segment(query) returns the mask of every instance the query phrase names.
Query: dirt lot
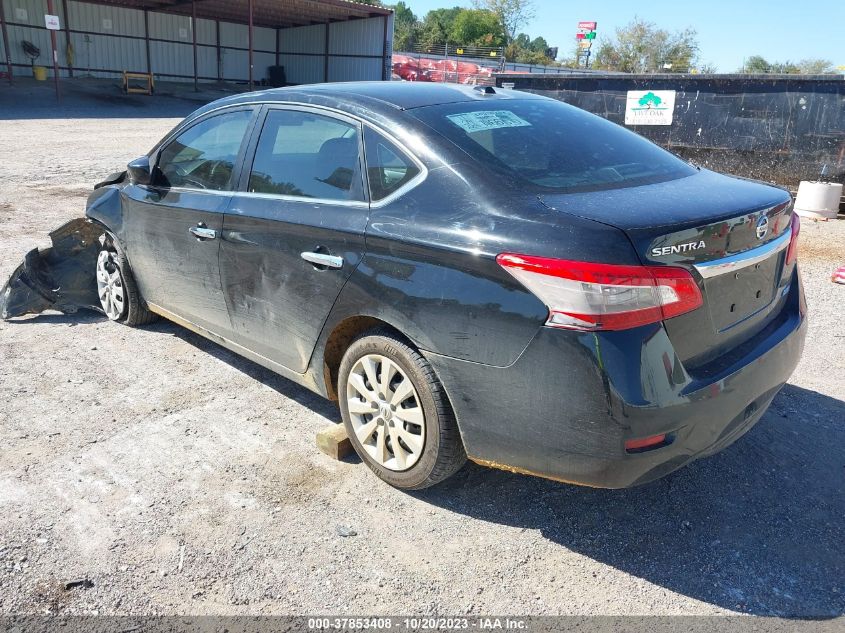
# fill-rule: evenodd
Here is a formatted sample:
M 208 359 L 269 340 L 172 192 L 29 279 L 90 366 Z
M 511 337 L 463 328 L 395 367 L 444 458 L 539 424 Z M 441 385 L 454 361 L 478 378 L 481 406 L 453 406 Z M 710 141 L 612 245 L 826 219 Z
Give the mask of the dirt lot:
M 812 323 L 801 367 L 754 430 L 730 449 L 652 484 L 628 491 L 592 490 L 471 466 L 437 489 L 407 495 L 379 483 L 357 459 L 335 463 L 315 450 L 314 433 L 340 418 L 335 407 L 303 389 L 166 321 L 141 329 L 124 328 L 90 312 L 68 317 L 53 313 L 0 325 L 0 613 L 263 614 L 315 613 L 714 614 L 733 612 L 793 616 L 845 614 L 845 288 L 828 281 L 834 267 L 845 263 L 845 221 L 803 225 L 801 255 Z M 46 232 L 81 213 L 92 183 L 144 152 L 195 105 L 176 100 L 65 104 L 60 111 L 46 98 L 28 101 L 0 87 L 0 277 L 3 281 L 32 246 L 46 244 Z M 357 535 L 340 537 L 337 526 L 351 527 Z

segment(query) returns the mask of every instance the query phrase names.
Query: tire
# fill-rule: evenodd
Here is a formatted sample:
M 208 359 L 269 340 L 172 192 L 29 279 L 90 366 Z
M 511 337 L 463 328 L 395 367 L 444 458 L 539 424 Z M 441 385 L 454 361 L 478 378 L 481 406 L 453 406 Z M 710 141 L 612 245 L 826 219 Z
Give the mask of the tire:
M 356 338 L 344 354 L 339 371 L 338 390 L 340 407 L 347 434 L 358 455 L 377 476 L 394 487 L 407 490 L 420 490 L 439 483 L 459 470 L 467 460 L 453 411 L 443 388 L 427 360 L 417 351 L 391 331 L 380 328 Z M 384 384 L 385 375 L 388 380 L 387 389 Z
M 158 319 L 158 315 L 151 312 L 141 296 L 126 258 L 122 251 L 116 248 L 110 240 L 106 240 L 98 256 L 96 275 L 101 306 L 105 315 L 111 320 L 130 326 L 139 326 L 148 324 Z M 108 284 L 108 279 L 112 282 L 108 291 L 104 292 L 104 286 Z M 111 301 L 105 297 L 111 297 Z

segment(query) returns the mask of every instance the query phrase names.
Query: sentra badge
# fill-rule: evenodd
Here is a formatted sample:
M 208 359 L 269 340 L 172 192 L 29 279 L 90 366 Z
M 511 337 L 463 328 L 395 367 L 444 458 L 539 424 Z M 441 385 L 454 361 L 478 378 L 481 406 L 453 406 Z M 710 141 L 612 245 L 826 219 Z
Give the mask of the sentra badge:
M 702 239 L 701 241 L 691 242 L 676 245 L 661 247 L 656 247 L 652 249 L 651 253 L 653 257 L 658 257 L 667 255 L 684 253 L 701 249 L 705 247 L 705 243 Z

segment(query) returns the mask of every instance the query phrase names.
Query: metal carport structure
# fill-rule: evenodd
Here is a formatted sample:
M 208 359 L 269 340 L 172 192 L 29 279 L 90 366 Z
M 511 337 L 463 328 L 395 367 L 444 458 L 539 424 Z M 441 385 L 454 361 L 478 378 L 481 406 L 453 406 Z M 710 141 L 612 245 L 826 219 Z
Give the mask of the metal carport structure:
M 345 0 L 85 0 L 0 0 L 1 69 L 5 65 L 10 76 L 26 74 L 31 61 L 22 54 L 21 41 L 28 40 L 43 50 L 41 59 L 51 57 L 50 31 L 45 28 L 44 15 L 52 11 L 59 16 L 61 28 L 57 33 L 57 57 L 55 66 L 59 76 L 113 76 L 125 70 L 147 72 L 161 78 L 179 81 L 225 81 L 248 82 L 251 88 L 260 77 L 256 69 L 273 65 L 285 65 L 290 83 L 374 79 L 389 79 L 393 32 L 392 10 Z

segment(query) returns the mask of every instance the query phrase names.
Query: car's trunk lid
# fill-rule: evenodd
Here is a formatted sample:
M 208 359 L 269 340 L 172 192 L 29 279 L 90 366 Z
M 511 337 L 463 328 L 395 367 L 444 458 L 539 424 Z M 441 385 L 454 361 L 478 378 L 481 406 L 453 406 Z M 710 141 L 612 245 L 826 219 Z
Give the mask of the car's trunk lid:
M 617 227 L 627 233 L 643 264 L 681 266 L 692 272 L 702 290 L 704 305 L 701 309 L 666 321 L 666 327 L 678 355 L 691 368 L 705 364 L 747 340 L 767 325 L 778 313 L 784 291 L 783 269 L 791 216 L 791 198 L 786 191 L 754 182 L 703 171 L 691 176 L 658 184 L 585 193 L 541 195 L 544 204 L 557 210 Z

